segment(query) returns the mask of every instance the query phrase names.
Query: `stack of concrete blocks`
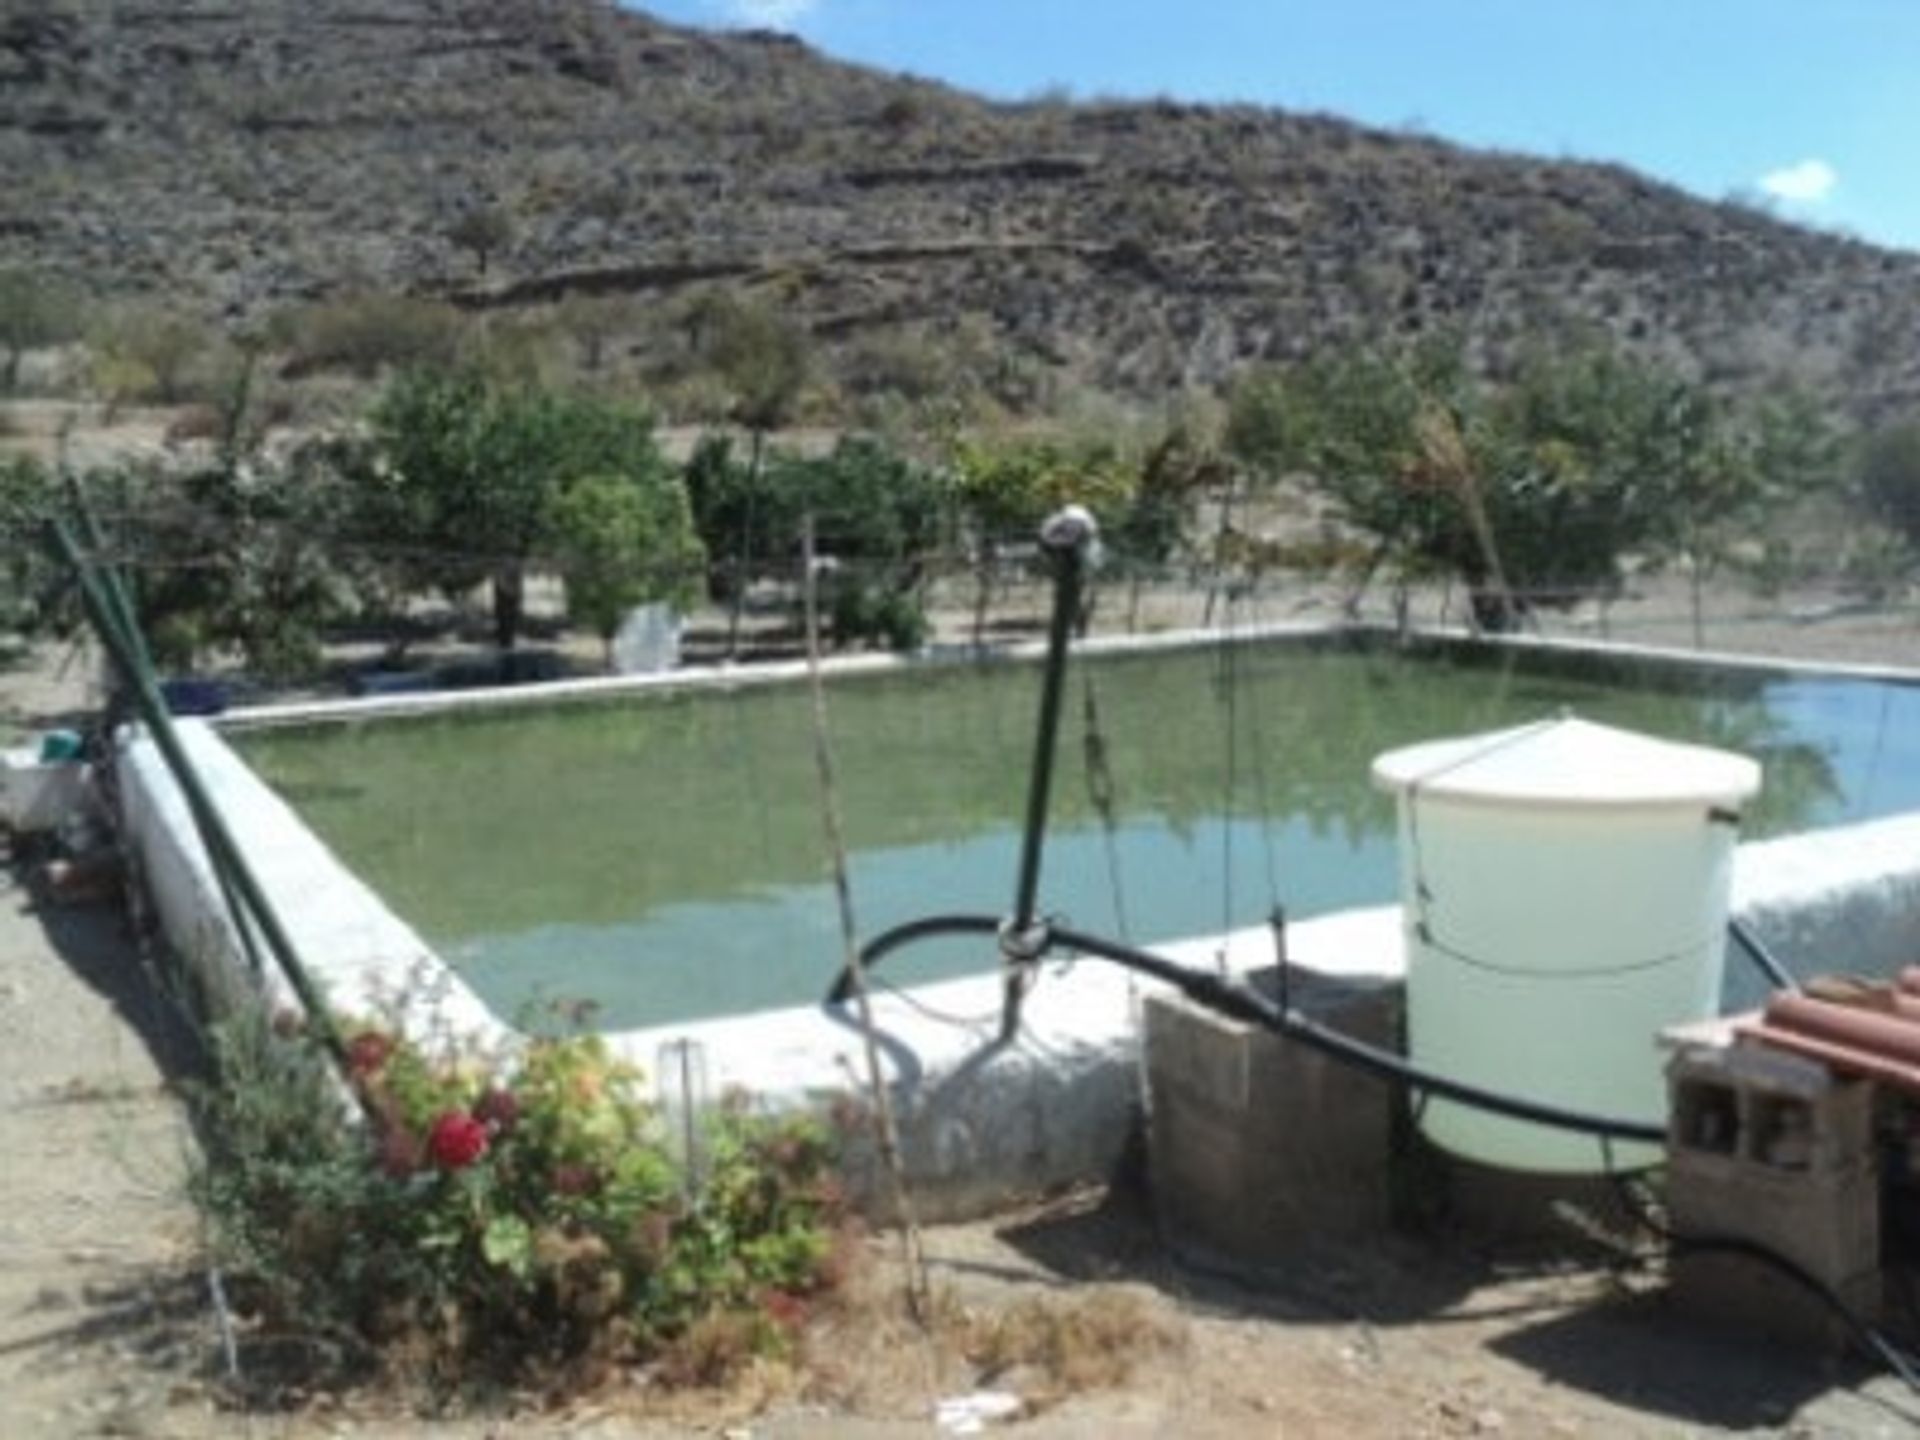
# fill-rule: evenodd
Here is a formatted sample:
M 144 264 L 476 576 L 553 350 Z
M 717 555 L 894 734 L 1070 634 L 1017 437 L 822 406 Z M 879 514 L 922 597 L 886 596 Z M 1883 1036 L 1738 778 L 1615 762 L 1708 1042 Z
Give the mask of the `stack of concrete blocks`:
M 1395 1095 L 1389 1086 L 1300 1043 L 1172 996 L 1152 995 L 1145 1003 L 1143 1049 L 1150 1185 L 1162 1235 L 1172 1247 L 1191 1256 L 1257 1266 L 1295 1259 L 1325 1240 L 1378 1234 L 1389 1224 L 1389 1171 Z M 1403 991 L 1375 977 L 1339 978 L 1295 967 L 1288 976 L 1289 1003 L 1306 1014 L 1371 1043 L 1396 1049 Z M 1250 974 L 1247 982 L 1271 995 L 1277 992 L 1277 971 Z
M 1676 1236 L 1751 1243 L 1793 1262 L 1863 1320 L 1876 1318 L 1881 1302 L 1880 1188 L 1873 1146 L 1873 1087 L 1865 1081 L 1838 1077 L 1818 1063 L 1758 1045 L 1683 1045 L 1669 1062 L 1670 1107 L 1667 1206 L 1670 1226 Z M 1692 1313 L 1751 1324 L 1781 1338 L 1837 1349 L 1846 1339 L 1844 1323 L 1831 1307 L 1792 1278 L 1753 1255 L 1680 1246 L 1671 1260 L 1675 1301 Z

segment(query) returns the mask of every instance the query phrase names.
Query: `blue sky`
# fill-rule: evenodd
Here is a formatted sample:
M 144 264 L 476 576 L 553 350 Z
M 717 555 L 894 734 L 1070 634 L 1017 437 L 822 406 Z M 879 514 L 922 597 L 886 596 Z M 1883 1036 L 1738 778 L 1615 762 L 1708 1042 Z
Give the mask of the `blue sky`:
M 1334 113 L 1386 126 L 1413 126 L 1448 139 L 1545 155 L 1617 160 L 1707 197 L 1762 196 L 1785 217 L 1846 230 L 1880 243 L 1920 249 L 1920 0 L 1196 0 L 653 0 L 638 7 L 683 24 L 764 25 L 791 31 L 836 57 L 937 78 L 990 95 L 1015 99 L 1060 86 L 1081 97 L 1170 95 L 1197 100 L 1245 100 Z

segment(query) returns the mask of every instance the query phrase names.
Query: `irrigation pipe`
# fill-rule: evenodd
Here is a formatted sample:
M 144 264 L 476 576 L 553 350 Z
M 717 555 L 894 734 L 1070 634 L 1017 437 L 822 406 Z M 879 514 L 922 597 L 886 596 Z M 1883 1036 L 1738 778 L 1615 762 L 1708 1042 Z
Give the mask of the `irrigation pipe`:
M 1470 1084 L 1417 1066 L 1399 1055 L 1355 1038 L 1264 997 L 1237 980 L 1188 968 L 1133 946 L 1056 925 L 1048 925 L 1042 953 L 1056 946 L 1118 964 L 1173 986 L 1191 1000 L 1230 1017 L 1254 1024 L 1321 1051 L 1336 1061 L 1417 1092 L 1516 1119 L 1609 1139 L 1662 1143 L 1667 1139 L 1665 1126 L 1572 1110 Z M 988 934 L 1000 932 L 1002 922 L 987 915 L 959 915 L 921 918 L 876 937 L 861 951 L 862 968 L 870 968 L 886 955 L 915 940 L 941 934 Z M 844 972 L 827 996 L 830 1003 L 843 1004 L 851 992 L 849 978 Z

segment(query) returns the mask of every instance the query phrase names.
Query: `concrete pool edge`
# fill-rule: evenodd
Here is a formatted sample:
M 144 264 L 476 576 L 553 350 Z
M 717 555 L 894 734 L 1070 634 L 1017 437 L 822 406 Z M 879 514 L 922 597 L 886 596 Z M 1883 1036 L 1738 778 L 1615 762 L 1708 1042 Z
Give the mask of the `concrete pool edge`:
M 1049 962 L 1026 1010 L 1027 1028 L 1013 1045 L 994 1047 L 1001 987 L 994 973 L 874 997 L 876 1021 L 902 1116 L 906 1154 L 928 1219 L 975 1215 L 1022 1195 L 1110 1175 L 1130 1141 L 1139 1104 L 1137 1013 L 1148 986 L 1111 965 Z M 206 722 L 181 721 L 182 740 L 320 983 L 346 1012 L 399 1014 L 419 1033 L 459 1034 L 488 1049 L 511 1045 L 518 1038 L 378 895 L 350 872 Z M 1734 910 L 1792 963 L 1831 957 L 1824 969 L 1870 968 L 1915 958 L 1912 917 L 1920 911 L 1920 813 L 1741 846 L 1736 858 Z M 815 1005 L 615 1033 L 607 1038 L 618 1052 L 652 1072 L 663 1044 L 689 1039 L 701 1046 L 712 1096 L 741 1085 L 770 1105 L 826 1107 L 865 1088 L 860 1035 L 848 1016 Z M 243 955 L 181 794 L 152 743 L 132 736 L 120 748 L 128 836 L 168 938 L 226 996 L 249 993 Z M 1289 955 L 1303 968 L 1361 984 L 1398 985 L 1403 969 L 1400 907 L 1389 905 L 1336 913 L 1289 927 Z M 1271 963 L 1271 936 L 1262 928 L 1155 948 L 1183 962 L 1244 970 Z M 264 1000 L 272 1011 L 295 1006 L 290 986 L 271 972 L 264 978 Z
M 1610 658 L 1756 674 L 1871 680 L 1920 685 L 1920 668 L 1885 665 L 1839 664 L 1647 644 L 1537 635 L 1484 636 L 1462 628 L 1425 627 L 1404 630 L 1378 622 L 1292 619 L 1218 628 L 1088 636 L 1074 642 L 1074 657 L 1117 656 L 1274 640 L 1354 637 L 1377 641 L 1471 645 L 1518 652 Z M 809 672 L 805 661 L 697 666 L 649 675 L 591 677 L 534 684 L 390 695 L 283 702 L 234 709 L 212 721 L 222 731 L 243 731 L 338 721 L 392 719 L 485 710 L 589 703 L 645 694 L 699 693 L 804 683 Z M 1045 656 L 1045 642 L 1032 639 L 980 650 L 968 645 L 943 647 L 915 654 L 862 654 L 827 658 L 822 667 L 828 679 L 897 674 L 928 666 L 1035 664 Z
M 809 672 L 805 660 L 695 666 L 649 675 L 591 677 L 534 684 L 278 703 L 234 709 L 214 722 L 223 730 L 243 731 L 344 720 L 398 719 L 482 710 L 588 703 L 645 694 L 721 691 L 805 683 Z M 1314 620 L 1270 622 L 1222 630 L 1173 630 L 1143 634 L 1091 636 L 1073 642 L 1074 657 L 1138 654 L 1215 645 L 1373 633 L 1380 627 Z M 914 654 L 874 653 L 830 657 L 822 662 L 828 680 L 906 673 L 917 668 L 1035 664 L 1045 657 L 1045 641 L 1033 640 L 979 649 L 969 645 L 942 647 Z

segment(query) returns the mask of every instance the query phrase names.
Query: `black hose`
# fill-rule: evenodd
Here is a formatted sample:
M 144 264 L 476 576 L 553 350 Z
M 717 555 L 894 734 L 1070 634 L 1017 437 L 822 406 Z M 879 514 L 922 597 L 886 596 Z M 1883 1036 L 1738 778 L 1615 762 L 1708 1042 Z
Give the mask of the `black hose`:
M 1588 1114 L 1482 1088 L 1424 1070 L 1396 1054 L 1357 1039 L 1271 1001 L 1241 983 L 1207 972 L 1192 970 L 1135 947 L 1058 926 L 1049 927 L 1049 943 L 1123 965 L 1174 986 L 1198 1004 L 1299 1041 L 1343 1063 L 1409 1089 L 1512 1118 L 1605 1138 L 1664 1144 L 1665 1126 Z M 863 969 L 911 941 L 939 934 L 996 934 L 1002 921 L 990 916 L 954 915 L 921 918 L 881 934 L 860 951 Z M 841 1004 L 852 994 L 852 974 L 842 975 L 828 996 L 829 1003 Z
M 1002 923 L 996 916 L 951 914 L 924 917 L 898 925 L 867 942 L 859 951 L 859 963 L 863 970 L 874 965 L 893 951 L 919 940 L 945 934 L 998 934 Z M 835 1005 L 843 1004 L 853 997 L 855 981 L 853 969 L 849 967 L 843 970 L 828 994 L 827 1003 Z
M 1769 979 L 1777 990 L 1796 993 L 1801 989 L 1799 982 L 1778 958 L 1774 956 L 1748 925 L 1737 918 L 1728 918 L 1728 932 L 1751 962 Z
M 1136 969 L 1173 985 L 1198 1003 L 1259 1025 L 1321 1051 L 1333 1059 L 1409 1089 L 1516 1119 L 1605 1138 L 1665 1143 L 1665 1126 L 1589 1114 L 1487 1089 L 1428 1071 L 1393 1053 L 1328 1027 L 1290 1008 L 1285 1009 L 1245 985 L 1207 972 L 1193 971 L 1133 947 L 1061 927 L 1053 927 L 1052 938 L 1063 946 Z

